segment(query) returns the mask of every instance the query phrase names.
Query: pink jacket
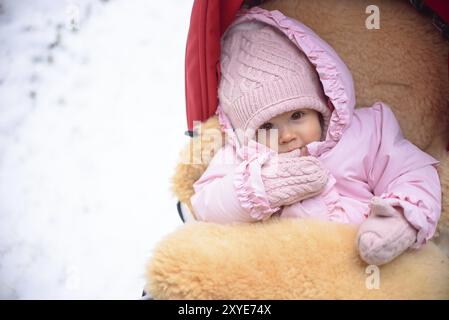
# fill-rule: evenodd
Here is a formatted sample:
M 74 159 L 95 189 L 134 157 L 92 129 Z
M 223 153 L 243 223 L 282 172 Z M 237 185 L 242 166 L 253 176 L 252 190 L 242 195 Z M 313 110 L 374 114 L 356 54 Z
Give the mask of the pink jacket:
M 433 236 L 441 211 L 441 188 L 436 166 L 439 162 L 404 138 L 394 115 L 388 106 L 379 101 L 370 107 L 355 109 L 355 93 L 351 74 L 344 63 L 330 46 L 307 27 L 277 11 L 268 11 L 256 7 L 241 13 L 234 24 L 252 20 L 259 20 L 277 28 L 289 37 L 307 56 L 318 72 L 324 91 L 334 108 L 325 140 L 308 144 L 307 148 L 311 156 L 315 156 L 330 173 L 329 181 L 320 195 L 282 208 L 271 208 L 267 199 L 261 177 L 261 168 L 268 159 L 273 156 L 273 151 L 253 141 L 243 148 L 233 133 L 229 121 L 219 106 L 217 111 L 221 123 L 226 129 L 227 143 L 213 158 L 204 174 L 194 185 L 195 195 L 190 199 L 197 219 L 218 223 L 251 222 L 268 219 L 273 213 L 279 211 L 282 217 L 317 218 L 344 223 L 360 224 L 368 217 L 370 210 L 369 204 L 372 197 L 377 196 L 388 200 L 391 205 L 403 207 L 406 219 L 418 230 L 417 241 L 413 247 L 418 248 Z

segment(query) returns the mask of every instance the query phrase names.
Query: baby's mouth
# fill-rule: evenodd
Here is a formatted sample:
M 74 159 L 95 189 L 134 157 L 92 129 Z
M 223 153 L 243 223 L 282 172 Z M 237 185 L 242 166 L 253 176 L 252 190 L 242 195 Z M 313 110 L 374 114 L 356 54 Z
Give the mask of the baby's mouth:
M 297 149 L 301 149 L 302 147 L 296 146 L 298 147 L 287 148 L 289 149 L 285 152 L 290 152 Z
M 298 147 L 294 148 L 283 149 L 279 148 L 278 151 L 279 154 L 284 153 L 288 153 L 293 151 L 297 149 L 301 149 Z

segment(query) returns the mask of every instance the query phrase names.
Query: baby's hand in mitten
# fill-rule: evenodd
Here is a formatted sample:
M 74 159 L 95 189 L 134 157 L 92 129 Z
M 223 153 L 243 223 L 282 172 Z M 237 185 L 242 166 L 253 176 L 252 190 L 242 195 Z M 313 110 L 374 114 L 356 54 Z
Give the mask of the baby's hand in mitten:
M 399 208 L 397 209 L 389 205 L 387 201 L 378 197 L 373 197 L 371 204 L 371 213 L 367 220 L 362 223 L 359 229 L 357 237 L 359 253 L 362 259 L 369 264 L 381 265 L 389 262 L 398 256 L 406 250 L 416 241 L 417 231 L 409 223 L 405 218 Z
M 322 167 L 320 162 L 316 157 L 310 156 L 301 157 L 300 149 L 297 149 L 288 153 L 279 154 L 278 156 L 270 160 L 267 164 L 262 167 L 262 178 L 271 207 L 278 207 L 292 204 L 307 198 L 317 195 L 322 191 L 328 180 L 329 171 Z

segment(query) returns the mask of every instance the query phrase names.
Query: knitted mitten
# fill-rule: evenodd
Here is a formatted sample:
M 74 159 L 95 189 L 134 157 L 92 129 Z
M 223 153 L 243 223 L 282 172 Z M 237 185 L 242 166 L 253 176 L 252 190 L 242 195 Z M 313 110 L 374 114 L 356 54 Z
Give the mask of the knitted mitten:
M 371 204 L 371 213 L 367 220 L 362 223 L 359 229 L 357 237 L 358 246 L 360 257 L 369 264 L 381 265 L 389 262 L 406 250 L 416 241 L 417 231 L 412 227 L 399 210 L 389 205 L 387 201 L 378 197 L 373 197 Z
M 297 149 L 288 153 L 283 153 L 272 159 L 262 167 L 262 179 L 271 207 L 278 207 L 292 204 L 318 194 L 322 191 L 328 180 L 329 171 L 322 167 L 318 159 L 312 156 L 300 157 L 300 150 Z

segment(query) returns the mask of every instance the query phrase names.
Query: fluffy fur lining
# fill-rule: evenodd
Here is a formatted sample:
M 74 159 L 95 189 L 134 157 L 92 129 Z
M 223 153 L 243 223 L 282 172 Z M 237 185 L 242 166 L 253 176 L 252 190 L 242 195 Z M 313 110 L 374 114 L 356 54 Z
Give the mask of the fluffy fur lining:
M 185 225 L 165 239 L 156 247 L 153 258 L 147 268 L 147 290 L 155 299 L 449 299 L 449 259 L 431 242 L 421 250 L 405 253 L 391 263 L 380 268 L 378 282 L 376 280 L 377 274 L 359 259 L 355 244 L 356 231 L 354 227 L 322 221 L 290 219 L 273 219 L 268 222 L 255 224 L 223 225 L 197 222 Z M 375 289 L 377 283 L 379 288 Z

